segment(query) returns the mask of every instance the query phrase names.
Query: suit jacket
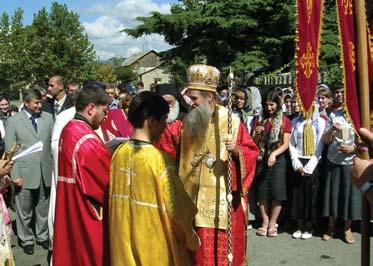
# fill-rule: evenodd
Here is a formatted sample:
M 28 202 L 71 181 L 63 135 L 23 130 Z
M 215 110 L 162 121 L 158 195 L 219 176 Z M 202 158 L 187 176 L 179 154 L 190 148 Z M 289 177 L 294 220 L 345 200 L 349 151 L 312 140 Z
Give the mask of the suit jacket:
M 55 109 L 54 106 L 54 99 L 49 99 L 43 103 L 42 106 L 42 111 L 47 112 L 53 115 L 54 116 Z M 73 104 L 71 99 L 68 94 L 67 96 L 66 94 L 66 98 L 64 103 L 60 109 L 58 113 L 59 114 L 63 111 L 73 106 Z
M 8 119 L 5 129 L 5 152 L 11 149 L 15 142 L 21 146 L 18 153 L 24 150 L 39 141 L 43 141 L 43 150 L 40 152 L 36 152 L 15 161 L 11 175 L 11 179 L 23 178 L 24 181 L 23 188 L 28 189 L 37 189 L 40 185 L 42 179 L 47 187 L 50 187 L 52 174 L 52 164 L 51 143 L 51 139 L 54 120 L 51 114 L 44 112 L 41 113 L 41 117 L 37 119 L 37 133 L 35 130 L 30 120 L 24 110 L 23 110 L 16 115 Z

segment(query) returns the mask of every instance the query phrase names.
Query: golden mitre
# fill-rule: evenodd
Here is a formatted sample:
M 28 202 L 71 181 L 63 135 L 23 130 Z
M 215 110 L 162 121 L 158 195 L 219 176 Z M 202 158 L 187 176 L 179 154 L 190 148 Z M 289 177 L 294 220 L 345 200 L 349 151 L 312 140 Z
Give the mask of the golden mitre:
M 197 65 L 193 65 L 188 68 L 187 73 L 188 83 L 187 85 L 188 89 L 193 89 L 198 90 L 215 92 L 216 94 L 216 88 L 217 88 L 220 76 L 220 73 L 218 69 L 212 66 L 211 66 L 199 64 Z

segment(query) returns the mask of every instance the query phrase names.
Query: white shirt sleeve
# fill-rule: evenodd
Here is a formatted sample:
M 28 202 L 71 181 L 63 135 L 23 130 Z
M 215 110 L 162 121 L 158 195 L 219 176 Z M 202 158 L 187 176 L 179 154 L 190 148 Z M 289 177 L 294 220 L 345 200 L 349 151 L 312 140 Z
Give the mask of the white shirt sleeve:
M 4 126 L 3 121 L 0 120 L 0 128 L 1 138 L 5 139 L 3 138 L 5 138 L 5 130 Z
M 297 149 L 296 148 L 296 141 L 295 132 L 297 129 L 299 127 L 302 127 L 302 125 L 298 125 L 298 127 L 296 127 L 295 128 L 296 122 L 296 120 L 293 120 L 294 123 L 292 123 L 292 131 L 289 145 L 289 149 L 291 158 L 292 166 L 295 171 L 301 167 L 303 167 L 302 163 L 300 162 L 299 157 L 300 156 Z

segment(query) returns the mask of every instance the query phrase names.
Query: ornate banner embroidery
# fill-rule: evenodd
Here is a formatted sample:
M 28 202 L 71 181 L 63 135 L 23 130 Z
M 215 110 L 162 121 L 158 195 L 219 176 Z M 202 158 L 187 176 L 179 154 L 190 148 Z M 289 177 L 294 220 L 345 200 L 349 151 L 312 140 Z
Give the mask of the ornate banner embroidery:
M 342 3 L 344 7 L 344 14 L 347 15 L 351 15 L 353 14 L 352 7 L 353 7 L 352 0 L 343 0 L 343 3 Z
M 301 66 L 304 71 L 304 75 L 308 78 L 310 78 L 312 74 L 316 64 L 315 63 L 315 56 L 311 45 L 308 41 L 307 46 L 307 53 L 303 53 L 303 54 L 300 61 L 301 62 Z
M 309 111 L 315 97 L 318 80 L 318 64 L 320 41 L 320 34 L 321 34 L 323 6 L 324 0 L 297 0 L 297 18 L 296 41 L 296 53 L 295 57 L 296 71 L 296 91 L 298 94 L 303 111 Z

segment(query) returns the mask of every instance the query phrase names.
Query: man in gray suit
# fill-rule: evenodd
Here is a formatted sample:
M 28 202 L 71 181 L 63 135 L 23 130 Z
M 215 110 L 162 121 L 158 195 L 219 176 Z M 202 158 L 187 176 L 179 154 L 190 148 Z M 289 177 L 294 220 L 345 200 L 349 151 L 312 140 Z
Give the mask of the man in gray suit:
M 46 112 L 41 112 L 41 94 L 39 90 L 35 89 L 28 89 L 23 94 L 24 108 L 21 112 L 14 116 L 9 118 L 5 131 L 5 151 L 10 150 L 15 143 L 20 146 L 20 151 L 24 150 L 39 141 L 43 142 L 43 150 L 40 152 L 35 152 L 16 161 L 11 174 L 12 180 L 22 180 L 23 184 L 20 190 L 16 195 L 15 199 L 16 207 L 16 222 L 19 241 L 26 254 L 33 254 L 34 250 L 34 236 L 31 223 L 33 214 L 35 215 L 35 229 L 36 243 L 40 244 L 44 249 L 48 249 L 49 245 L 48 236 L 48 211 L 49 195 L 52 171 L 51 138 L 53 123 L 53 116 Z

